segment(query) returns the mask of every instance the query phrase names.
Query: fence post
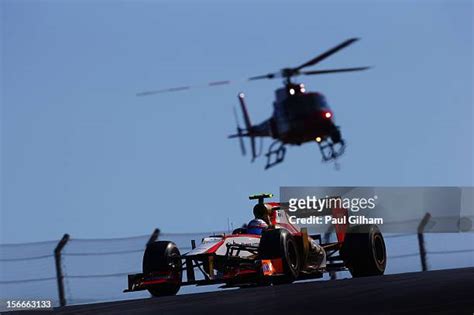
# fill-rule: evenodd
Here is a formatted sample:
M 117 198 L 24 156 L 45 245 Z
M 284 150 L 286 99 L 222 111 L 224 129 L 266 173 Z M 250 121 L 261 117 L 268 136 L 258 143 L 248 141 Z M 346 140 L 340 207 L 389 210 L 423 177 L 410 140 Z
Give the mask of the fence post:
M 154 242 L 159 238 L 160 230 L 161 229 L 156 228 L 150 236 L 149 241 L 148 239 L 147 245 L 148 245 Z
M 426 226 L 431 217 L 430 213 L 426 213 L 422 220 L 421 221 L 418 227 L 418 236 L 419 250 L 421 262 L 422 271 L 427 271 L 426 250 L 425 248 L 424 237 L 423 233 Z
M 67 243 L 70 237 L 69 234 L 64 234 L 62 238 L 58 243 L 54 251 L 55 263 L 56 269 L 56 273 L 58 289 L 60 306 L 65 306 L 66 304 L 66 300 L 64 290 L 63 276 L 61 262 L 61 252 L 64 247 Z

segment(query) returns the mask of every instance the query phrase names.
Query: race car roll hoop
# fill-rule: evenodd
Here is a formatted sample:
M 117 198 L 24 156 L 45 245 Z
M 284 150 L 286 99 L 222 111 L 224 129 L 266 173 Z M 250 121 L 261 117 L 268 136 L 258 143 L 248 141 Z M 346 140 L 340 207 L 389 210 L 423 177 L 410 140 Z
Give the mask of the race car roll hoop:
M 386 252 L 383 237 L 376 225 L 334 225 L 338 241 L 322 244 L 320 235 L 308 235 L 307 230 L 293 225 L 289 222 L 287 213 L 278 202 L 265 202 L 265 198 L 271 198 L 273 194 L 250 195 L 249 200 L 258 200 L 253 210 L 255 217 L 263 220 L 268 223 L 268 228 L 263 231 L 261 235 L 251 234 L 245 227 L 234 230 L 232 234 L 213 235 L 203 238 L 198 247 L 192 240 L 192 249 L 185 254 L 181 254 L 176 244 L 171 241 L 158 241 L 148 244 L 143 255 L 142 273 L 128 275 L 128 287 L 124 292 L 147 290 L 154 296 L 175 295 L 183 285 L 199 285 L 221 284 L 225 287 L 241 287 L 263 285 L 275 285 L 292 282 L 297 280 L 321 278 L 325 272 L 330 272 L 347 270 L 355 277 L 382 275 L 386 265 Z M 332 209 L 334 216 L 348 215 L 346 209 Z M 185 281 L 182 277 L 185 272 Z

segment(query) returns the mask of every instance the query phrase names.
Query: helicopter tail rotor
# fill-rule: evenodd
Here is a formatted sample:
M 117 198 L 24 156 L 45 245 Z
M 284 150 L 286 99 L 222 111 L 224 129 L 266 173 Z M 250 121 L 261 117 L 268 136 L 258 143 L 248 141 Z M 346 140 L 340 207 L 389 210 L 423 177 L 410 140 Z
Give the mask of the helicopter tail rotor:
M 234 114 L 237 125 L 237 134 L 231 135 L 230 134 L 229 138 L 239 138 L 242 154 L 245 155 L 245 147 L 242 138 L 245 137 L 249 137 L 251 146 L 252 158 L 253 162 L 261 153 L 257 154 L 256 147 L 255 134 L 254 129 L 251 123 L 250 119 L 245 102 L 244 97 L 245 97 L 243 93 L 239 93 L 238 96 L 245 124 L 245 128 L 241 128 L 239 122 L 237 114 L 234 107 Z
M 239 101 L 244 119 L 246 129 L 250 138 L 252 154 L 252 161 L 254 161 L 255 160 L 257 156 L 256 151 L 256 145 L 255 138 L 252 134 L 251 132 L 252 126 L 250 119 L 245 102 L 245 97 L 244 93 L 239 93 L 238 96 Z
M 244 133 L 243 135 L 243 130 L 240 126 L 240 125 L 236 109 L 233 106 L 233 112 L 237 128 L 237 134 L 234 136 L 239 138 L 240 147 L 242 155 L 244 156 L 246 155 L 246 151 L 245 146 L 243 139 Z

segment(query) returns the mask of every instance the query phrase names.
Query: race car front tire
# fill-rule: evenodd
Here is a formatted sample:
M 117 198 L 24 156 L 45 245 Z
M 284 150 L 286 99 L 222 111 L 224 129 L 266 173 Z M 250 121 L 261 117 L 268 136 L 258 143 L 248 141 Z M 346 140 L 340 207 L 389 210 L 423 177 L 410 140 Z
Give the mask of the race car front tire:
M 340 251 L 343 259 L 350 272 L 353 277 L 359 277 L 383 275 L 385 270 L 387 258 L 385 245 L 383 237 L 379 229 L 376 225 L 356 225 L 350 227 L 346 233 L 343 245 Z
M 145 275 L 155 272 L 165 273 L 169 273 L 172 281 L 148 286 L 147 289 L 151 295 L 156 297 L 174 295 L 178 292 L 181 286 L 182 277 L 180 253 L 177 247 L 173 242 L 165 241 L 157 241 L 147 245 L 143 258 L 142 270 Z
M 272 276 L 271 281 L 274 284 L 281 284 L 290 283 L 296 280 L 300 271 L 302 263 L 302 258 L 298 248 L 299 248 L 295 239 L 291 233 L 284 229 L 274 229 L 263 232 L 259 245 L 259 255 L 260 259 L 276 259 L 281 258 L 283 267 L 284 275 L 282 276 Z

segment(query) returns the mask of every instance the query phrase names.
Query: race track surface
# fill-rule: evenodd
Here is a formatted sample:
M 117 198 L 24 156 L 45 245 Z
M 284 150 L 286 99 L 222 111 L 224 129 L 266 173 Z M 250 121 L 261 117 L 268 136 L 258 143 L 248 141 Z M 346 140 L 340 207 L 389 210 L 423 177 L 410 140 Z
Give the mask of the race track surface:
M 328 314 L 372 314 L 414 313 L 419 314 L 474 314 L 474 268 L 447 270 L 410 273 L 354 279 L 344 279 L 332 281 L 318 281 L 276 286 L 183 295 L 171 297 L 143 299 L 64 307 L 55 309 L 55 314 L 204 314 L 208 315 L 217 314 L 221 315 L 232 314 L 320 314 L 324 312 Z

